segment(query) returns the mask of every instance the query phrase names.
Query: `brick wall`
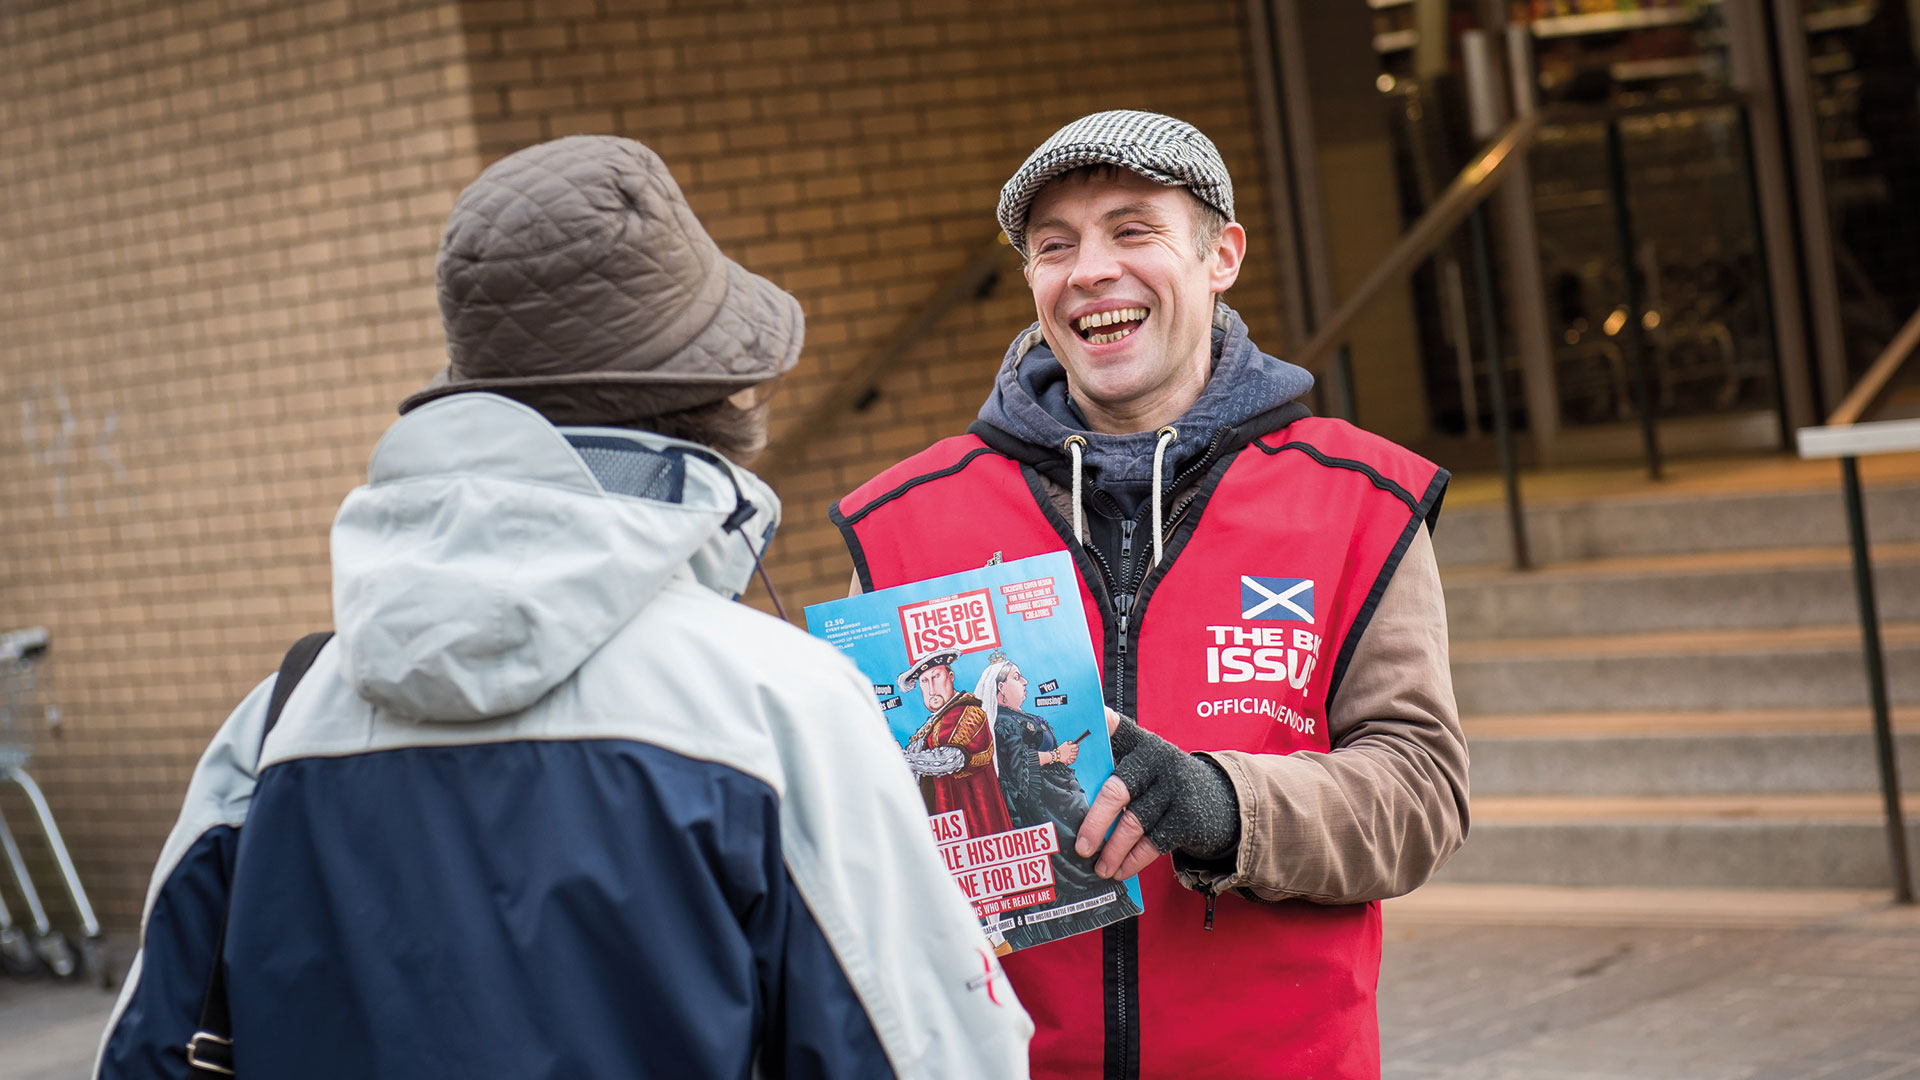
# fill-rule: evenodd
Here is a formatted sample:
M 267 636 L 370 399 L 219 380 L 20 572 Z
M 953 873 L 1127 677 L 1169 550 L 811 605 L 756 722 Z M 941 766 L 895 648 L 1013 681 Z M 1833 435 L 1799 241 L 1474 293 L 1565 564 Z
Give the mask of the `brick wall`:
M 442 356 L 431 292 L 433 251 L 451 198 L 477 167 L 460 21 L 454 4 L 437 1 L 58 0 L 0 5 L 0 328 L 0 629 L 44 623 L 53 633 L 47 673 L 66 720 L 59 740 L 41 739 L 35 765 L 104 918 L 122 930 L 136 921 L 146 878 L 207 736 L 295 635 L 330 624 L 325 536 L 335 503 L 364 475 L 364 459 L 402 392 L 420 382 Z M 17 832 L 30 834 L 17 802 L 0 800 Z
M 1236 178 L 1254 252 L 1233 297 L 1262 341 L 1279 336 L 1239 4 L 1061 0 L 1044 3 L 814 2 L 631 4 L 618 0 L 334 0 L 330 2 L 73 0 L 0 9 L 0 244 L 0 625 L 47 624 L 54 632 L 50 674 L 67 722 L 35 762 L 105 917 L 119 929 L 133 925 L 151 864 L 207 735 L 296 635 L 329 623 L 325 537 L 331 515 L 402 396 L 432 374 L 443 355 L 431 292 L 432 254 L 451 198 L 486 163 L 534 140 L 581 132 L 630 134 L 661 151 L 722 247 L 798 295 L 808 312 L 807 351 L 776 404 L 776 439 L 913 317 L 991 238 L 998 185 L 1058 123 L 1103 107 L 1153 108 L 1191 119 L 1219 143 Z M 789 514 L 771 568 L 790 608 L 841 594 L 851 568 L 823 512 L 830 498 L 972 418 L 1008 340 L 1034 314 L 1011 259 L 991 295 L 962 302 L 901 357 L 866 410 L 836 418 L 800 459 L 772 462 Z
M 619 0 L 487 0 L 464 4 L 480 146 L 489 159 L 540 139 L 579 133 L 616 133 L 641 139 L 663 154 L 708 228 L 728 252 L 798 295 L 808 315 L 806 355 L 777 400 L 776 439 L 913 317 L 998 231 L 992 214 L 1000 186 L 1033 147 L 1065 121 L 1104 108 L 1147 108 L 1187 118 L 1216 140 L 1232 171 L 1254 250 L 1231 299 L 1248 318 L 1257 340 L 1278 342 L 1277 308 L 1241 3 L 1138 0 L 992 0 L 963 4 L 931 0 L 789 0 L 674 4 L 671 15 Z M 1009 339 L 1035 317 L 1029 295 L 1012 260 L 988 299 L 964 304 L 909 350 L 867 411 L 838 419 L 801 460 L 762 463 L 778 477 L 788 516 L 770 566 L 789 608 L 843 595 L 852 568 L 824 511 L 828 502 L 907 453 L 965 428 L 983 399 Z

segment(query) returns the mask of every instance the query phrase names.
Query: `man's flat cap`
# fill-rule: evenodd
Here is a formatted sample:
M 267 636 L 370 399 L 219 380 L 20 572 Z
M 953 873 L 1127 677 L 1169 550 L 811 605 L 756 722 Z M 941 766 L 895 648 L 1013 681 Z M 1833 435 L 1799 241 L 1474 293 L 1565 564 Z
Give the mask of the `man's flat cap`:
M 1002 188 L 997 217 L 1011 244 L 1025 256 L 1027 219 L 1032 200 L 1047 183 L 1072 170 L 1089 165 L 1121 166 L 1159 184 L 1186 187 L 1194 196 L 1232 221 L 1235 217 L 1232 181 L 1215 145 L 1195 127 L 1175 118 L 1149 112 L 1120 110 L 1091 114 L 1065 125 L 1038 147 Z

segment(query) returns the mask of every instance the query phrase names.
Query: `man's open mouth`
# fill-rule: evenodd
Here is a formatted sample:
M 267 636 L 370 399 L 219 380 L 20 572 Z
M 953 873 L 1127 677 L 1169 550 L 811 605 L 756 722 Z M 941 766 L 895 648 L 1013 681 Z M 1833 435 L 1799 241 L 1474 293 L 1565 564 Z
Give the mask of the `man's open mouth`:
M 1139 328 L 1149 316 L 1148 308 L 1132 307 L 1099 312 L 1087 315 L 1076 321 L 1075 328 L 1082 338 L 1092 344 L 1101 345 L 1119 341 Z

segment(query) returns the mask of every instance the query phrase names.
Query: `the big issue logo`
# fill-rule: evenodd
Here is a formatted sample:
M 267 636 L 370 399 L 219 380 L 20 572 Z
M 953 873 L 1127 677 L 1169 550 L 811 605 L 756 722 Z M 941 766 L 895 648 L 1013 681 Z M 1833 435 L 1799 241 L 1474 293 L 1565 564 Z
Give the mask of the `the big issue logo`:
M 930 655 L 945 652 L 964 654 L 998 646 L 1000 642 L 989 589 L 979 589 L 970 592 L 940 597 L 898 608 L 901 629 L 906 639 L 909 663 L 913 664 Z
M 1269 625 L 1216 625 L 1205 628 L 1211 639 L 1207 647 L 1207 683 L 1214 684 L 1283 683 L 1296 691 L 1305 690 L 1317 666 L 1324 638 L 1306 628 L 1270 625 L 1281 622 L 1315 624 L 1312 579 L 1269 578 L 1243 575 L 1239 578 L 1242 620 Z M 1315 733 L 1316 721 L 1274 697 L 1242 697 L 1203 700 L 1196 706 L 1198 716 L 1249 714 L 1266 716 L 1299 732 Z

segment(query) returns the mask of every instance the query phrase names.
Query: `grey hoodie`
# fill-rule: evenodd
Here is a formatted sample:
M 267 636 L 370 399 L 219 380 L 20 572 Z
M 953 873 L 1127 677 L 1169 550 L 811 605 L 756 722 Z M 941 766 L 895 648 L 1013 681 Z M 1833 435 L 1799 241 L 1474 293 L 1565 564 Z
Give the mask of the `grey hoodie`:
M 1069 398 L 1065 371 L 1035 323 L 1015 338 L 1004 359 L 992 393 L 979 411 L 979 420 L 1037 448 L 1059 454 L 1067 437 L 1078 434 L 1088 441 L 1083 464 L 1089 484 L 1112 494 L 1131 515 L 1150 493 L 1156 433 L 1105 434 L 1089 430 Z M 1216 304 L 1213 334 L 1214 371 L 1199 399 L 1174 425 L 1179 434 L 1165 455 L 1163 476 L 1171 478 L 1202 457 L 1217 431 L 1246 421 L 1306 394 L 1314 385 L 1313 375 L 1304 369 L 1265 353 L 1252 343 L 1242 317 L 1222 302 Z
M 471 392 L 408 417 L 388 431 L 372 459 L 369 484 L 348 495 L 333 529 L 334 607 L 344 673 L 362 697 L 395 714 L 442 722 L 482 720 L 524 710 L 569 678 L 676 578 L 696 580 L 731 600 L 745 590 L 757 547 L 765 545 L 779 519 L 780 503 L 763 481 L 703 448 L 650 433 L 604 429 L 555 429 L 525 405 Z M 681 479 L 671 497 L 632 497 L 606 487 L 616 474 L 596 475 L 587 445 L 598 440 L 680 460 Z M 749 512 L 736 530 L 725 527 L 732 514 Z

